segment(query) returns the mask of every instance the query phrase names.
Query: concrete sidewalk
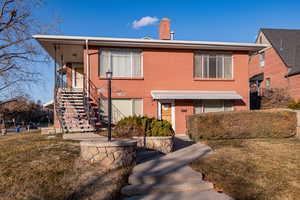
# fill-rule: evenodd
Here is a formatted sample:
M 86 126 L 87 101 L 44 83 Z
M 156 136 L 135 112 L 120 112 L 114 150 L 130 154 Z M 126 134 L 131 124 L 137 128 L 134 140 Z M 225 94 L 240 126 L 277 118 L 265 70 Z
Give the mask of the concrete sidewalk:
M 121 192 L 125 196 L 124 200 L 159 200 L 157 199 L 166 200 L 186 199 L 193 200 L 231 200 L 232 198 L 224 194 L 216 192 L 213 188 L 213 184 L 202 180 L 202 174 L 193 170 L 187 165 L 191 162 L 204 156 L 212 152 L 212 150 L 208 145 L 197 143 L 180 149 L 174 152 L 154 159 L 136 166 L 129 178 L 130 185 L 123 187 Z

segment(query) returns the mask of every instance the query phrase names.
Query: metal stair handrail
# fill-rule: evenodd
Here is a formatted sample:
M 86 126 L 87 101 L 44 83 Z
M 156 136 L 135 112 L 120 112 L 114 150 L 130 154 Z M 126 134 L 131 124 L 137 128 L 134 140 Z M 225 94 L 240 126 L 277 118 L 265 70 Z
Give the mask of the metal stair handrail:
M 55 78 L 54 96 L 54 109 L 58 120 L 61 128 L 62 133 L 64 134 L 64 125 L 62 120 L 63 120 L 61 116 L 62 116 L 61 106 L 59 104 L 59 98 L 58 94 L 64 87 L 65 89 L 67 85 L 65 81 L 61 78 L 57 73 L 56 71 Z

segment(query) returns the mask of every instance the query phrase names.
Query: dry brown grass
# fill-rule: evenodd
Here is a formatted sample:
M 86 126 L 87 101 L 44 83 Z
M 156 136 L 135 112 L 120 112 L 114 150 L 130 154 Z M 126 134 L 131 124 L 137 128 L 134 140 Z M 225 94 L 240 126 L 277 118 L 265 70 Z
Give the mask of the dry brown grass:
M 259 200 L 264 200 L 268 199 L 277 200 L 295 200 L 300 198 L 300 141 L 293 139 L 257 139 L 253 140 L 210 140 L 205 142 L 216 150 L 216 151 L 208 156 L 193 163 L 191 166 L 205 175 L 205 179 L 214 183 L 216 188 L 237 199 L 243 199 L 248 200 L 252 199 Z
M 80 161 L 79 156 L 80 151 L 78 143 L 62 140 L 61 138 L 47 139 L 47 136 L 43 136 L 37 133 L 23 134 L 4 136 L 0 137 L 0 200 L 17 200 L 26 199 L 30 200 L 41 199 L 45 200 L 66 199 L 113 199 L 117 198 L 119 189 L 127 178 L 129 169 L 120 169 L 108 171 L 98 166 L 89 165 Z

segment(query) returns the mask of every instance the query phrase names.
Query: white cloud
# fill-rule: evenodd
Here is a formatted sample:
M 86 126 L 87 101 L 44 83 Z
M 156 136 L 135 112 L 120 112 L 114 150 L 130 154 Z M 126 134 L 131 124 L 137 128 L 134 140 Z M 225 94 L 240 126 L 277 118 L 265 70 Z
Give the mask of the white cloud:
M 145 26 L 151 25 L 155 23 L 159 20 L 157 17 L 156 17 L 147 16 L 143 17 L 139 20 L 135 20 L 132 24 L 133 28 L 137 29 Z

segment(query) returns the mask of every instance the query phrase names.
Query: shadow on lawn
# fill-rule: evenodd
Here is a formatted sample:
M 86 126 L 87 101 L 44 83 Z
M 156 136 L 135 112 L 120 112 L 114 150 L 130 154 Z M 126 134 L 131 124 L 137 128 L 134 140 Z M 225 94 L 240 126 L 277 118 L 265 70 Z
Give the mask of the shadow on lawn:
M 120 190 L 123 185 L 126 185 L 127 182 L 130 169 L 122 169 L 118 168 L 120 169 L 115 169 L 107 171 L 101 174 L 95 175 L 90 175 L 90 176 L 87 181 L 79 186 L 75 191 L 65 198 L 65 200 L 82 200 L 86 199 L 91 200 L 110 200 L 119 199 L 120 197 Z M 125 172 L 121 172 L 121 170 L 128 170 Z M 117 183 L 116 179 L 120 181 L 118 182 Z M 122 176 L 121 180 L 120 179 L 120 176 Z

